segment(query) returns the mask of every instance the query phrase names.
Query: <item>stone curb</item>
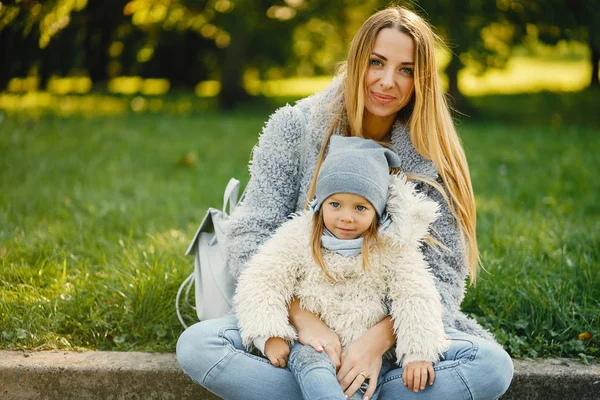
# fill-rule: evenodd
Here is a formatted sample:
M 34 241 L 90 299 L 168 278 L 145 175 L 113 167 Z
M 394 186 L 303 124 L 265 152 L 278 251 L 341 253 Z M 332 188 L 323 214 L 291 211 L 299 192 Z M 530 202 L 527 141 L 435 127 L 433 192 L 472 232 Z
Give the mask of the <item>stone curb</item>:
M 179 399 L 215 400 L 219 398 L 194 383 L 182 372 L 173 353 L 107 352 L 40 352 L 0 351 L 0 398 L 4 400 L 71 400 Z M 513 383 L 503 399 L 562 400 L 567 399 L 600 400 L 600 367 L 596 362 L 586 366 L 576 360 L 558 359 L 539 359 L 535 360 L 514 360 L 515 372 Z

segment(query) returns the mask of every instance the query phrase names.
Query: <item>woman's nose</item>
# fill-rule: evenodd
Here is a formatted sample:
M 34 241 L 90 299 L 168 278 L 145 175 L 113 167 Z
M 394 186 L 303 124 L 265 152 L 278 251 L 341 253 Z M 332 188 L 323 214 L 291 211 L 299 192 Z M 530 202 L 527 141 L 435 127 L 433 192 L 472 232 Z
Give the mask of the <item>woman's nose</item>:
M 388 89 L 392 87 L 394 83 L 394 79 L 393 74 L 394 72 L 390 67 L 383 72 L 383 75 L 380 80 L 380 84 L 382 88 Z

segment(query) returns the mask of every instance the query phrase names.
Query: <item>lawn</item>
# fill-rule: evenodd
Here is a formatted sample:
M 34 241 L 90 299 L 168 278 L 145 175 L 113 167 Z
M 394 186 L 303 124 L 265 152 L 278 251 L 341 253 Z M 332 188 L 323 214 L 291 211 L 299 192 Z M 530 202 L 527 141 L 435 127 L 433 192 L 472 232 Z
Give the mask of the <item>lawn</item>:
M 207 207 L 220 204 L 222 190 L 231 175 L 247 181 L 247 164 L 258 133 L 274 106 L 268 105 L 229 114 L 199 111 L 185 115 L 145 112 L 101 117 L 10 117 L 0 123 L 0 348 L 73 349 L 172 351 L 182 330 L 173 308 L 177 287 L 192 268 L 192 260 L 182 255 Z M 593 104 L 599 104 L 599 93 L 588 92 L 581 94 L 549 94 L 473 97 L 472 102 L 482 111 L 478 119 L 462 118 L 458 127 L 468 153 L 479 211 L 478 234 L 483 264 L 477 286 L 469 288 L 463 308 L 496 334 L 499 341 L 515 357 L 523 356 L 600 358 L 600 207 L 597 200 L 600 184 L 595 174 L 600 170 L 600 121 Z

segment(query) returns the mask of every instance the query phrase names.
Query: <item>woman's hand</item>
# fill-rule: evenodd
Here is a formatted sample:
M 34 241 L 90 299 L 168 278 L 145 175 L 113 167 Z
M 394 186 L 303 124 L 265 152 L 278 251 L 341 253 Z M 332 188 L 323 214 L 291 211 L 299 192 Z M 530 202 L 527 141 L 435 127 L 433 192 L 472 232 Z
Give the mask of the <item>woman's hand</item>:
M 281 338 L 277 337 L 271 337 L 266 341 L 265 346 L 265 354 L 271 363 L 276 367 L 285 368 L 287 364 L 288 357 L 290 352 L 290 348 L 287 342 Z
M 341 345 L 339 337 L 316 315 L 308 311 L 301 309 L 298 300 L 294 298 L 290 304 L 289 313 L 290 322 L 296 329 L 298 333 L 298 341 L 305 345 L 309 345 L 319 352 L 325 351 L 328 356 L 333 363 L 337 371 L 340 367 L 341 361 Z
M 341 387 L 347 397 L 351 397 L 361 386 L 364 382 L 368 380 L 368 387 L 363 398 L 364 400 L 371 398 L 376 389 L 379 375 L 382 365 L 382 359 L 384 354 L 395 342 L 395 338 L 391 317 L 387 317 L 367 331 L 366 333 L 346 348 L 341 357 L 341 367 L 338 372 L 337 377 Z
M 429 386 L 433 385 L 434 381 L 434 370 L 431 362 L 421 361 L 415 361 L 407 364 L 404 369 L 402 374 L 402 378 L 405 386 L 407 386 L 409 391 L 419 392 L 419 390 L 424 390 L 428 380 L 428 374 L 429 376 Z

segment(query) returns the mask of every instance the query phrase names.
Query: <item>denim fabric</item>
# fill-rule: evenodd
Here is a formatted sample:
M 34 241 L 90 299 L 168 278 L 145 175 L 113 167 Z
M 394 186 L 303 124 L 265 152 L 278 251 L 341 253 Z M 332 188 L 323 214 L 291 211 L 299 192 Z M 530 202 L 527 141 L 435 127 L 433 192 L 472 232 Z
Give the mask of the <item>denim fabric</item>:
M 303 399 L 302 391 L 291 370 L 273 367 L 267 359 L 248 353 L 243 347 L 234 314 L 230 314 L 221 318 L 198 323 L 187 329 L 181 336 L 177 344 L 177 358 L 185 373 L 197 383 L 226 400 L 258 400 Z M 512 361 L 506 352 L 497 344 L 451 329 L 446 329 L 452 344 L 441 361 L 434 365 L 435 375 L 434 385 L 416 393 L 408 391 L 401 379 L 403 369 L 393 365 L 389 371 L 385 371 L 380 378 L 377 390 L 379 396 L 378 400 L 407 399 L 417 398 L 421 400 L 434 399 L 472 400 L 495 399 L 501 396 L 509 387 L 513 373 Z M 362 394 L 358 391 L 356 397 Z M 296 360 L 296 367 L 300 360 Z

